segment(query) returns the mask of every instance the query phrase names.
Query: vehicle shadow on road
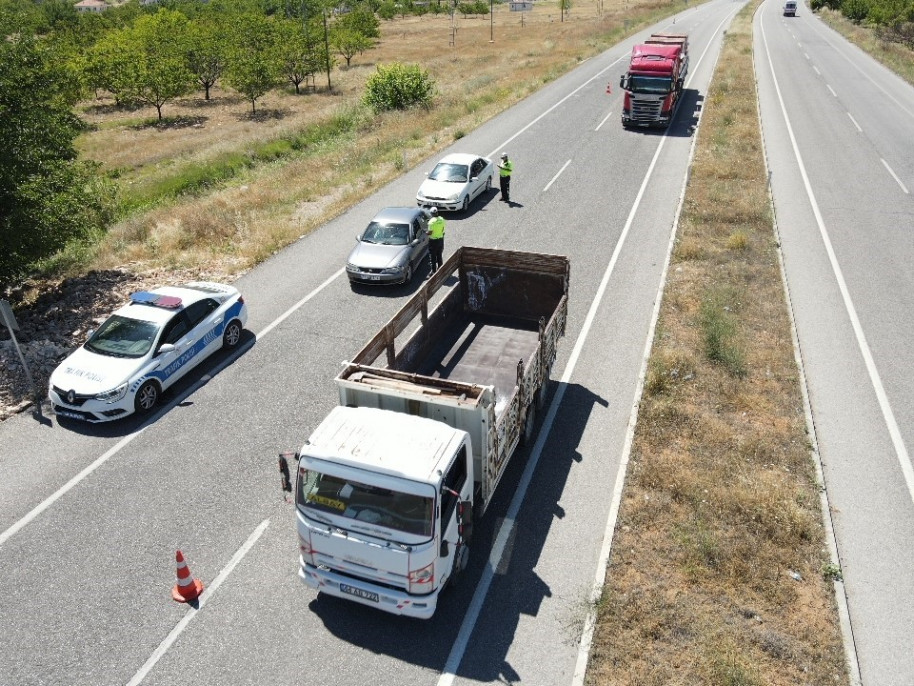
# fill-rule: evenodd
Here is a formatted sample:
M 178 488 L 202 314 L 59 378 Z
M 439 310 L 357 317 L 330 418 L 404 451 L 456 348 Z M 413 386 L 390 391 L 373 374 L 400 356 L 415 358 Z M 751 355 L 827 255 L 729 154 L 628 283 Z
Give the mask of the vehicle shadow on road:
M 456 676 L 485 683 L 513 683 L 518 682 L 545 683 L 540 674 L 520 674 L 506 659 L 522 616 L 537 617 L 544 599 L 552 597 L 552 589 L 535 571 L 547 537 L 556 520 L 566 516 L 560 503 L 571 468 L 585 458 L 576 450 L 595 406 L 608 406 L 607 400 L 576 384 L 566 385 L 562 403 L 543 447 L 542 454 L 498 566 Z M 487 512 L 476 526 L 469 567 L 454 586 L 443 591 L 436 613 L 429 621 L 398 617 L 362 605 L 319 594 L 309 606 L 333 635 L 360 648 L 433 670 L 443 671 L 475 592 L 489 562 L 489 554 L 500 529 L 507 517 L 511 502 L 532 452 L 529 446 L 522 449 L 511 462 Z M 555 635 L 554 642 L 567 644 L 579 640 L 576 618 L 582 623 L 594 570 L 585 571 L 586 587 L 580 589 L 581 607 L 568 607 L 568 635 Z M 549 403 L 540 410 L 541 420 L 548 413 Z M 587 541 L 587 545 L 599 546 L 600 541 Z M 588 558 L 585 553 L 576 565 Z

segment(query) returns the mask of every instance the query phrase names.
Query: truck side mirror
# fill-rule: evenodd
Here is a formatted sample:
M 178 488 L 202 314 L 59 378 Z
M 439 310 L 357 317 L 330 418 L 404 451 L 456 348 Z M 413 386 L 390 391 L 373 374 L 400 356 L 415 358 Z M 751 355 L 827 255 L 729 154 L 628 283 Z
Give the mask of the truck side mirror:
M 467 543 L 472 539 L 473 525 L 473 518 L 472 501 L 468 500 L 458 502 L 457 512 L 458 532 L 462 540 Z
M 627 88 L 626 79 L 625 75 L 621 75 L 619 85 L 621 89 L 626 90 Z
M 292 491 L 291 478 L 289 464 L 289 459 L 292 455 L 291 451 L 285 451 L 279 454 L 278 462 L 281 479 L 281 489 L 285 499 L 285 493 Z
M 439 553 L 440 557 L 447 557 L 449 554 L 449 545 L 448 540 L 442 539 Z

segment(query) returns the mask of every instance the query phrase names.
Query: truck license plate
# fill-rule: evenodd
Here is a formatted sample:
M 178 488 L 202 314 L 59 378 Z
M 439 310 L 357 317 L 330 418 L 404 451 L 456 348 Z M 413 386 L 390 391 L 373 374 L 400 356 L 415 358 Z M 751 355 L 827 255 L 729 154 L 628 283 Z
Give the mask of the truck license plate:
M 341 583 L 340 588 L 341 592 L 345 593 L 374 602 L 379 602 L 379 598 L 377 593 L 372 592 L 353 587 L 346 584 Z

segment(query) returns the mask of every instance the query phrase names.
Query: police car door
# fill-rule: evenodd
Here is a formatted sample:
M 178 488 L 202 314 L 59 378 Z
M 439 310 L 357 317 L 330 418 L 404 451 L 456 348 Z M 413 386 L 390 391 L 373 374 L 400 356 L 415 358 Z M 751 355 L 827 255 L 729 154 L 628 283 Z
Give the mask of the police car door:
M 190 331 L 187 336 L 187 342 L 185 372 L 197 365 L 222 346 L 222 338 L 225 322 L 225 313 L 220 309 L 220 304 L 217 300 L 210 298 L 205 298 L 189 305 L 184 311 Z

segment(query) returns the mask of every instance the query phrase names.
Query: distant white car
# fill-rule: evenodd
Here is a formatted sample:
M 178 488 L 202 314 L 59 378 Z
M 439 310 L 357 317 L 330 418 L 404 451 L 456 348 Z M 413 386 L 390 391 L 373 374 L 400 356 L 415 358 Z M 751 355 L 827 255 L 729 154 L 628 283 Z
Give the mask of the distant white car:
M 467 210 L 471 201 L 491 189 L 494 167 L 490 159 L 471 154 L 455 153 L 446 156 L 436 165 L 421 185 L 416 197 L 419 206 L 425 208 L 435 207 L 441 210 Z
M 219 349 L 235 347 L 240 341 L 247 318 L 247 308 L 239 291 L 232 286 L 208 282 L 192 282 L 180 287 L 164 287 L 132 294 L 129 303 L 116 311 L 91 335 L 86 343 L 61 362 L 50 377 L 49 397 L 56 415 L 91 422 L 104 422 L 124 417 L 134 412 L 147 413 L 155 407 L 162 393 L 195 366 Z

